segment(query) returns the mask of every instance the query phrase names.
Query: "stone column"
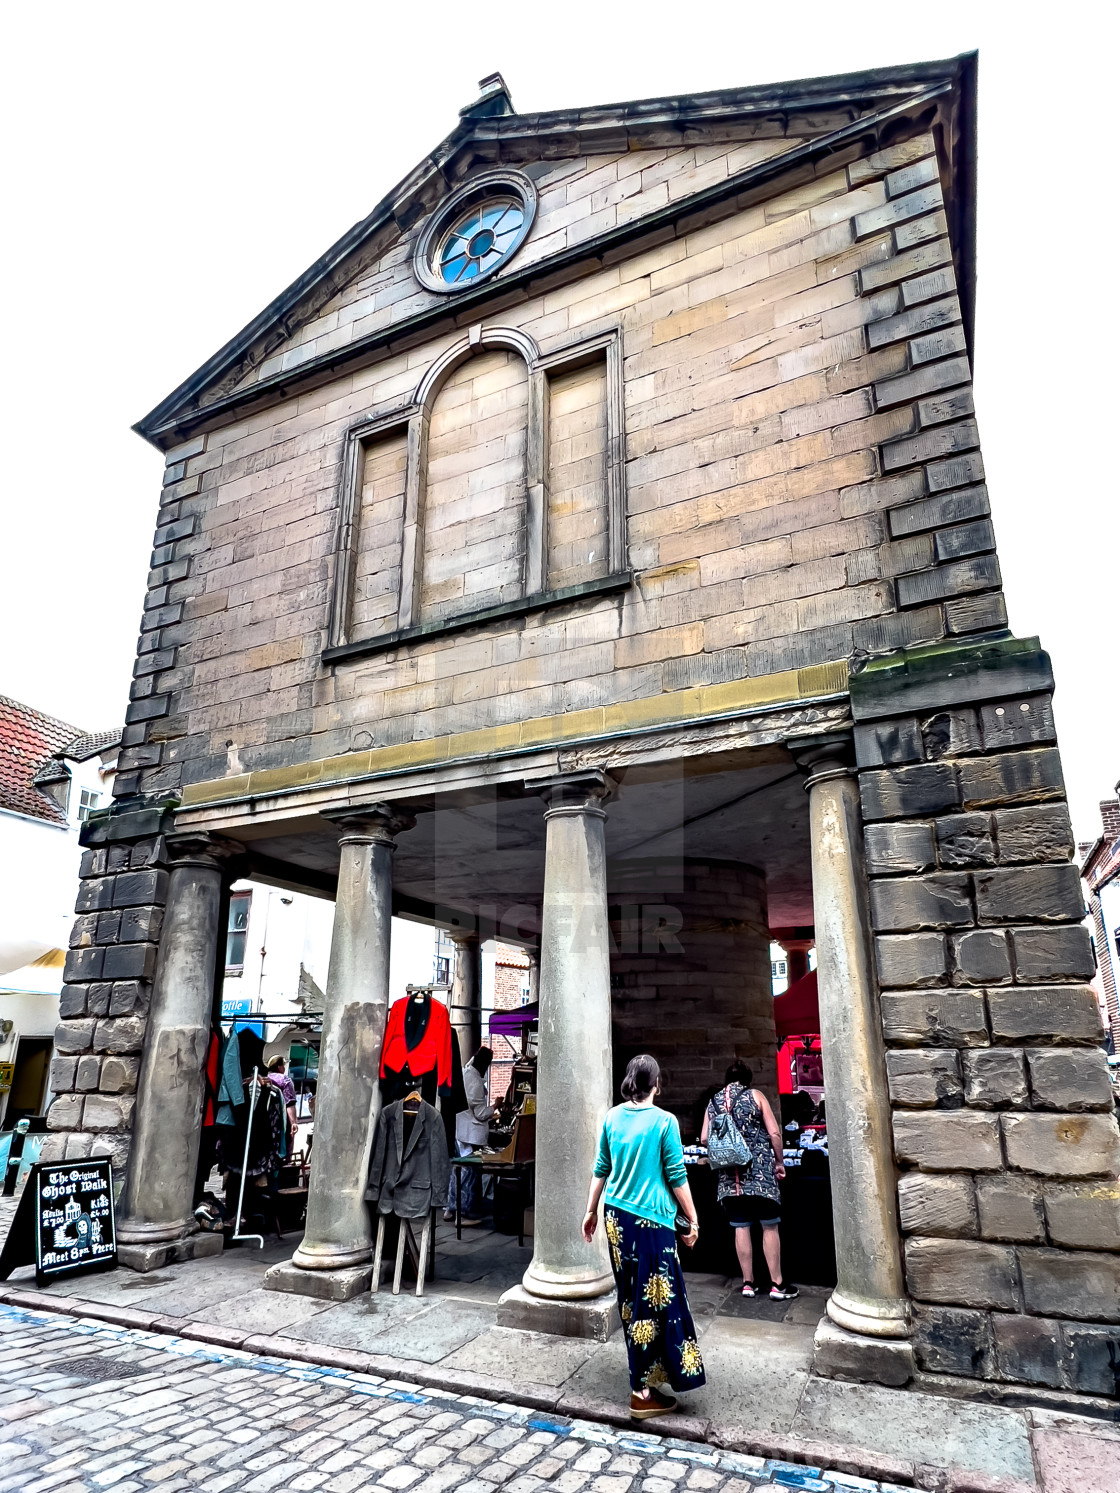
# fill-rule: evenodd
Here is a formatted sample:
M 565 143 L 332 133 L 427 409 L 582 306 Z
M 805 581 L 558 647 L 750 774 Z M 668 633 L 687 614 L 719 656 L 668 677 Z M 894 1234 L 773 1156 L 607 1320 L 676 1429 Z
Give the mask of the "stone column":
M 460 1055 L 464 1066 L 482 1043 L 481 1012 L 481 946 L 477 933 L 453 930 L 447 933 L 456 948 L 450 995 L 449 1012 L 452 1027 L 458 1040 Z
M 604 1339 L 617 1321 L 606 1241 L 601 1225 L 591 1246 L 584 1243 L 580 1232 L 601 1123 L 611 1103 L 611 1028 L 604 802 L 614 785 L 601 771 L 554 779 L 537 789 L 546 800 L 546 844 L 540 968 L 540 1047 L 537 1083 L 535 1232 L 533 1258 L 520 1287 L 502 1297 L 498 1323 Z
M 895 1201 L 896 1186 L 882 1029 L 867 920 L 859 790 L 849 759 L 850 743 L 847 738 L 828 740 L 795 755 L 808 776 L 817 964 L 838 1281 L 826 1308 L 833 1323 L 866 1339 L 903 1339 L 909 1334 L 909 1310 L 904 1287 Z M 872 1343 L 870 1356 L 891 1356 L 889 1345 Z M 909 1344 L 898 1346 L 897 1356 L 909 1360 Z M 872 1370 L 867 1377 L 884 1377 L 881 1370 Z
M 193 1196 L 198 1159 L 207 1052 L 210 1038 L 217 949 L 225 931 L 220 922 L 225 864 L 240 848 L 204 835 L 168 838 L 169 883 L 134 1115 L 133 1136 L 127 1180 L 118 1211 L 117 1234 L 121 1262 L 144 1271 L 199 1254 L 220 1252 L 221 1236 L 198 1234 L 193 1214 Z
M 268 1271 L 265 1284 L 270 1288 L 341 1300 L 369 1287 L 371 1238 L 368 1212 L 364 1197 L 374 1123 L 379 1105 L 378 1070 L 388 1007 L 392 877 L 391 867 L 396 834 L 414 824 L 414 819 L 382 804 L 360 810 L 328 815 L 343 828 L 332 946 L 325 997 L 312 1157 L 305 1234 L 290 1263 Z

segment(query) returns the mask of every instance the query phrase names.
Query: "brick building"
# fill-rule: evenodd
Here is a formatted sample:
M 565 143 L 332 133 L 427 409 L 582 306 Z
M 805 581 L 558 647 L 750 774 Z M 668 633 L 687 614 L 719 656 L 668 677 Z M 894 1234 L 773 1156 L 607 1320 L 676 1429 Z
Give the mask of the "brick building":
M 88 826 L 51 1124 L 56 1155 L 108 1150 L 127 1171 L 118 1234 L 138 1269 L 196 1249 L 189 1212 L 201 1080 L 225 890 L 238 873 L 331 894 L 336 906 L 307 1232 L 277 1289 L 355 1292 L 369 1279 L 369 1236 L 361 1189 L 385 999 L 390 909 L 446 926 L 458 946 L 457 1003 L 477 993 L 477 939 L 494 936 L 539 952 L 541 1020 L 535 1258 L 498 1321 L 602 1331 L 611 1276 L 604 1247 L 578 1238 L 592 1150 L 623 1061 L 640 1046 L 662 1055 L 666 1103 L 683 1116 L 734 1054 L 773 1074 L 770 929 L 812 930 L 817 959 L 838 1275 L 817 1339 L 817 1370 L 896 1383 L 1006 1381 L 1113 1394 L 1119 1350 L 1118 1142 L 1050 702 L 1054 679 L 1040 642 L 1008 631 L 972 396 L 976 63 L 970 57 L 861 74 L 575 111 L 519 116 L 496 75 L 443 143 L 284 293 L 137 426 L 167 457 L 115 807 Z M 120 1055 L 144 1056 L 136 1093 L 116 1093 Z M 119 942 L 121 911 L 144 936 Z

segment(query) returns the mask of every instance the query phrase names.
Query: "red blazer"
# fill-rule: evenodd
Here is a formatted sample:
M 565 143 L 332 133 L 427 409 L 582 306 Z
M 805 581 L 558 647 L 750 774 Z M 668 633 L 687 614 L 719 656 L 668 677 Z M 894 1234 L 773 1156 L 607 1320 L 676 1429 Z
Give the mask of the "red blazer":
M 409 996 L 395 1002 L 389 1010 L 381 1057 L 380 1078 L 385 1079 L 387 1069 L 398 1073 L 407 1065 L 415 1077 L 436 1069 L 438 1085 L 441 1089 L 452 1083 L 452 1064 L 451 1051 L 452 1031 L 446 1006 L 432 998 L 430 1015 L 426 1031 L 417 1046 L 410 1050 L 406 1045 L 404 1031 Z

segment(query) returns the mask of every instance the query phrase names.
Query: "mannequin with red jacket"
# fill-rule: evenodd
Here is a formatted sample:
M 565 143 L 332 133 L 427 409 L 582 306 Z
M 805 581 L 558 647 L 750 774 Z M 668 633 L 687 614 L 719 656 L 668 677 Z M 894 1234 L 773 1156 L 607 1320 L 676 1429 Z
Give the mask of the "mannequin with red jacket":
M 390 1006 L 383 1042 L 379 1076 L 382 1102 L 388 1104 L 418 1088 L 425 1102 L 434 1105 L 438 1094 L 442 1101 L 441 1110 L 446 1117 L 466 1107 L 462 1078 L 461 1059 L 446 1006 L 433 998 L 431 988 L 408 986 L 406 996 Z

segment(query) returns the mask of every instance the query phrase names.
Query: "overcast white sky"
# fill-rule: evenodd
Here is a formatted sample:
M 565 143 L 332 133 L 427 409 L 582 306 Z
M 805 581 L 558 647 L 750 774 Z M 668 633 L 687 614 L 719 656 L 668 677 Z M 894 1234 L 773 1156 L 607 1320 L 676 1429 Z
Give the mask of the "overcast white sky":
M 501 69 L 522 112 L 824 74 L 980 51 L 980 175 L 976 398 L 1012 627 L 1019 636 L 1040 635 L 1056 666 L 1058 724 L 1077 837 L 1099 833 L 1096 805 L 1120 777 L 1117 611 L 1116 370 L 1115 6 L 966 3 L 868 5 L 743 3 L 518 5 L 290 3 L 261 0 L 5 6 L 0 24 L 4 189 L 3 523 L 0 529 L 0 691 L 89 729 L 111 726 L 124 714 L 163 458 L 129 427 L 241 327 L 448 133 L 482 75 Z

